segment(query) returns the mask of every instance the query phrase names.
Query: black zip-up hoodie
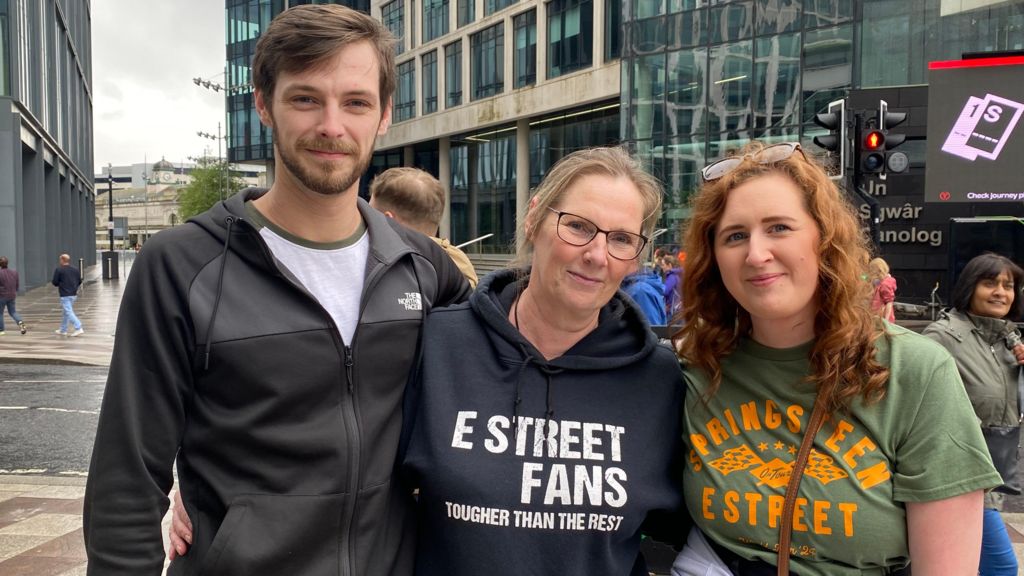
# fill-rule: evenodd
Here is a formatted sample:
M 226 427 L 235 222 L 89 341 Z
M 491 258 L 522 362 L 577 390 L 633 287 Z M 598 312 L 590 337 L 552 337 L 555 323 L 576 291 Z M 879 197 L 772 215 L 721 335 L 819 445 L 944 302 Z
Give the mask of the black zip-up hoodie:
M 600 311 L 598 326 L 562 356 L 547 361 L 507 318 L 521 287 L 513 271 L 499 271 L 485 278 L 466 304 L 431 312 L 424 330 L 424 359 L 407 395 L 408 409 L 416 414 L 412 427 L 404 430 L 404 473 L 419 489 L 419 542 L 416 576 L 622 576 L 647 573 L 639 553 L 642 525 L 656 516 L 675 522 L 667 526 L 681 541 L 688 529 L 688 518 L 682 510 L 680 444 L 683 385 L 675 353 L 658 343 L 637 306 L 620 292 Z
M 462 301 L 469 288 L 455 264 L 429 238 L 399 226 L 358 200 L 371 239 L 359 320 L 352 343 L 344 343 L 328 312 L 277 262 L 255 228 L 245 218 L 243 201 L 257 198 L 263 191 L 248 189 L 181 226 L 153 236 L 134 265 L 122 301 L 112 362 L 104 395 L 86 493 L 84 527 L 90 574 L 159 575 L 164 561 L 160 522 L 165 513 L 175 457 L 185 505 L 193 524 L 193 543 L 188 554 L 172 563 L 169 575 L 390 576 L 410 574 L 413 543 L 408 493 L 392 480 L 400 432 L 403 393 L 416 355 L 424 315 L 430 308 Z

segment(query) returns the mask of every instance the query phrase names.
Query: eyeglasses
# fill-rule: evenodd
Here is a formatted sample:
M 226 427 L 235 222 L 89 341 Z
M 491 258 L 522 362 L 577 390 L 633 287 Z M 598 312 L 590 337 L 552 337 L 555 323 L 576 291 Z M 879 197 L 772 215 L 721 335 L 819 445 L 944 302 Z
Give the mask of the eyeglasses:
M 621 230 L 609 231 L 601 229 L 591 221 L 580 216 L 548 207 L 547 209 L 558 215 L 556 227 L 557 236 L 563 241 L 574 246 L 584 246 L 588 244 L 600 233 L 606 234 L 606 250 L 610 256 L 619 260 L 631 260 L 636 258 L 641 252 L 649 240 L 645 236 Z
M 771 164 L 784 161 L 789 158 L 797 151 L 804 155 L 798 142 L 786 142 L 769 146 L 751 154 L 747 154 L 740 156 L 733 156 L 716 161 L 704 167 L 701 171 L 701 175 L 704 182 L 710 182 L 721 178 L 735 169 L 743 163 L 745 159 L 750 158 L 761 164 Z

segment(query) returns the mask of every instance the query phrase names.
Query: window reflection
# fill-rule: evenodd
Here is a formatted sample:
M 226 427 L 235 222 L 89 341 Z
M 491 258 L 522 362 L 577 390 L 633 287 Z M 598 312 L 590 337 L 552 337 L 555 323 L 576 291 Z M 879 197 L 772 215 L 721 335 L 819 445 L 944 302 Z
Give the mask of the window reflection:
M 709 27 L 710 39 L 711 43 L 729 42 L 749 38 L 753 31 L 753 4 L 749 2 L 735 2 L 711 8 L 709 15 Z
M 799 30 L 801 22 L 800 21 L 802 0 L 756 0 L 756 15 L 755 28 L 758 35 L 780 34 Z
M 804 68 L 803 81 L 803 117 L 806 122 L 810 122 L 816 113 L 825 111 L 829 102 L 845 97 L 847 89 L 851 88 L 853 59 L 852 24 L 838 27 L 806 32 L 803 47 Z
M 511 253 L 514 249 L 514 237 L 515 233 L 516 131 L 513 125 L 484 132 L 453 137 L 450 150 L 451 178 L 451 241 L 456 244 L 490 233 L 495 235 L 485 240 L 468 246 L 467 251 L 473 253 Z
M 632 76 L 631 107 L 633 111 L 633 117 L 631 138 L 640 139 L 650 138 L 653 134 L 661 134 L 663 129 L 665 74 L 665 54 L 658 54 L 635 59 Z
M 853 0 L 803 0 L 804 12 L 804 28 L 811 28 L 823 26 L 832 26 L 852 19 L 854 10 Z M 907 0 L 898 0 L 905 4 Z
M 705 123 L 707 118 L 705 104 L 707 62 L 707 48 L 695 49 L 668 53 L 668 66 L 669 72 L 667 102 L 668 133 L 672 135 L 689 134 L 702 134 L 706 131 Z
M 799 120 L 800 48 L 800 33 L 758 39 L 754 68 L 755 80 L 753 102 L 755 127 L 760 129 L 787 124 L 796 124 Z
M 708 133 L 713 134 L 721 132 L 748 130 L 752 127 L 751 114 L 752 43 L 750 40 L 712 48 L 710 53 L 708 97 Z

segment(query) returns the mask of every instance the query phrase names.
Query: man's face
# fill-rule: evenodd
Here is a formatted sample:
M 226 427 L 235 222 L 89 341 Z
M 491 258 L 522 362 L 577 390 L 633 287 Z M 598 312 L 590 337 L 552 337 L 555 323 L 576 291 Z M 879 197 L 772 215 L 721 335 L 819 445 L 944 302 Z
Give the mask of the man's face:
M 362 41 L 343 47 L 322 66 L 296 73 L 283 72 L 279 75 L 271 102 L 266 102 L 264 93 L 256 92 L 256 106 L 262 121 L 273 129 L 276 156 L 280 160 L 277 177 L 290 180 L 296 185 L 316 194 L 337 195 L 353 189 L 370 162 L 376 137 L 385 134 L 390 121 L 390 103 L 382 110 L 380 103 L 379 83 L 380 71 L 376 53 L 370 42 Z

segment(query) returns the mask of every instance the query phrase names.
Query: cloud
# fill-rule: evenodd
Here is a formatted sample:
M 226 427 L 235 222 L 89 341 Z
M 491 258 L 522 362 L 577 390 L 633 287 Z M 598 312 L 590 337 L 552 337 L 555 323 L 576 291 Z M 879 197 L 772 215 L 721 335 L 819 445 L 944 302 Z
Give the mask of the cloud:
M 177 0 L 173 2 L 142 2 L 138 0 L 107 0 L 92 4 L 95 158 L 97 174 L 108 162 L 119 165 L 142 162 L 144 157 L 151 163 L 163 157 L 177 164 L 189 155 L 198 156 L 209 145 L 216 154 L 216 143 L 196 136 L 196 131 L 216 132 L 218 122 L 224 123 L 224 95 L 196 86 L 191 79 L 198 76 L 223 83 L 224 45 L 224 4 L 213 0 Z

